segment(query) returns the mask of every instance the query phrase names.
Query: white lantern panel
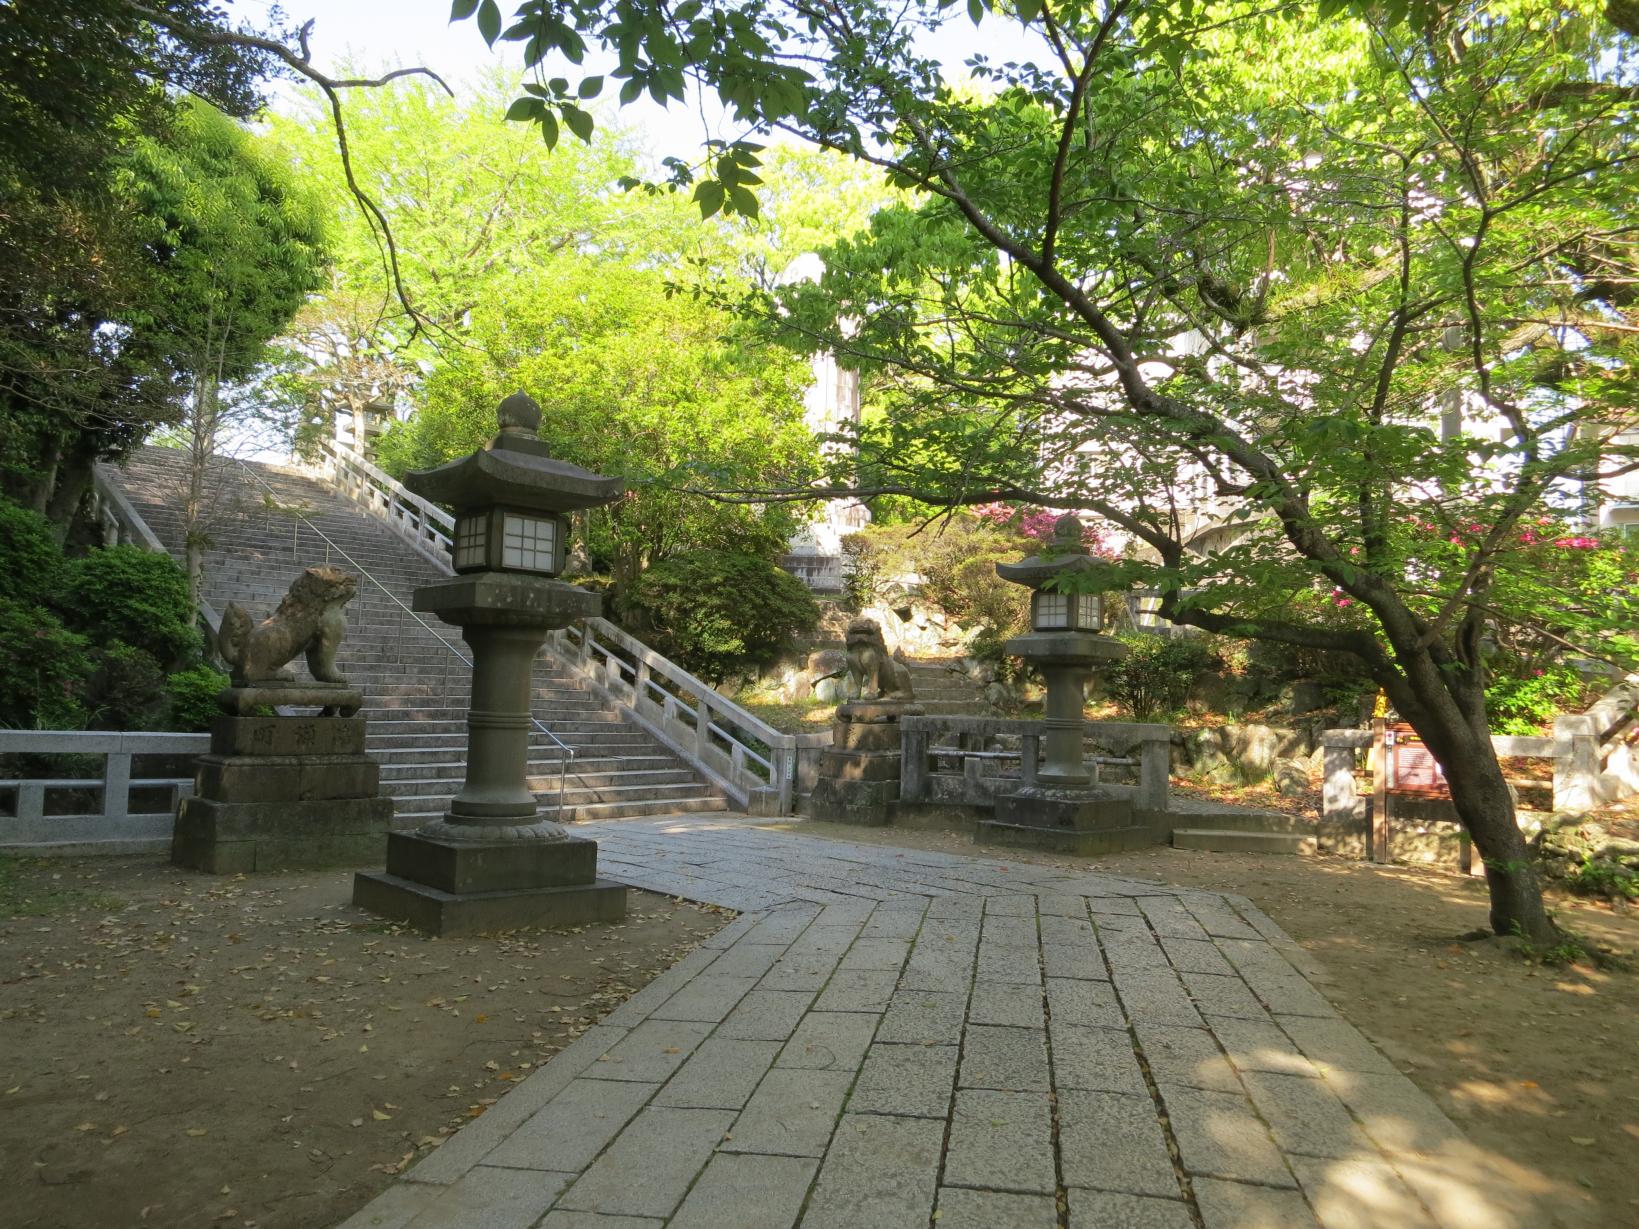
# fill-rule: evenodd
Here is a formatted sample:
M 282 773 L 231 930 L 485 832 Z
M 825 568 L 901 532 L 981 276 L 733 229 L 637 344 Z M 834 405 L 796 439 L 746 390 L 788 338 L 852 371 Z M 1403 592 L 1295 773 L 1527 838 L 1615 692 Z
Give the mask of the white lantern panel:
M 555 572 L 555 542 L 556 522 L 552 520 L 520 516 L 508 513 L 504 517 L 504 529 L 502 563 L 503 567 L 543 572 Z
M 1076 627 L 1086 630 L 1100 630 L 1102 625 L 1101 595 L 1096 594 L 1080 594 L 1076 596 L 1077 608 Z
M 1068 628 L 1070 624 L 1070 595 L 1041 592 L 1037 597 L 1035 611 L 1035 627 L 1039 630 Z
M 458 521 L 453 559 L 455 568 L 475 567 L 484 565 L 486 531 L 485 518 L 481 515 L 464 518 Z

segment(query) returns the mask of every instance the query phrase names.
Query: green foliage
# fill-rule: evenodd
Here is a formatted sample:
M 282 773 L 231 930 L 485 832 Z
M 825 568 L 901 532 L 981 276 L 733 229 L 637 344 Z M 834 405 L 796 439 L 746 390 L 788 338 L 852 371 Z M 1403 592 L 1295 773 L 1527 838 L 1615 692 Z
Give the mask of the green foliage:
M 112 730 L 165 728 L 169 708 L 164 671 L 151 652 L 114 640 L 94 650 L 96 666 L 90 678 L 85 702 L 90 714 L 89 727 Z
M 165 681 L 170 713 L 167 729 L 186 732 L 209 731 L 212 721 L 221 711 L 216 701 L 217 694 L 230 683 L 229 677 L 207 665 L 198 665 L 187 670 L 171 673 Z
M 1586 689 L 1585 681 L 1572 667 L 1561 664 L 1531 669 L 1516 667 L 1517 673 L 1496 673 L 1485 692 L 1491 728 L 1494 733 L 1510 735 L 1538 735 L 1580 699 Z
M 649 644 L 714 685 L 737 673 L 769 664 L 799 636 L 811 631 L 819 619 L 818 606 L 802 582 L 762 558 L 726 551 L 700 550 L 667 559 L 644 572 L 622 602 L 622 615 Z
M 48 521 L 38 514 L 0 496 L 0 599 L 26 604 L 36 604 L 55 598 L 61 577 L 63 558 Z
M 56 615 L 44 607 L 0 597 L 0 727 L 56 729 L 80 727 L 84 722 L 83 694 L 93 668 L 86 638 L 65 628 Z
M 497 403 L 521 387 L 542 404 L 540 435 L 556 456 L 627 480 L 626 498 L 587 514 L 583 529 L 595 564 L 626 585 L 645 567 L 689 550 L 732 551 L 773 560 L 799 523 L 796 506 L 712 502 L 690 493 L 690 488 L 741 489 L 801 483 L 817 470 L 817 446 L 801 420 L 801 396 L 807 367 L 787 354 L 751 344 L 728 316 L 693 298 L 669 294 L 662 276 L 587 259 L 563 258 L 545 275 L 500 287 L 472 310 L 467 346 L 426 379 L 422 409 L 380 443 L 381 462 L 391 473 L 436 464 L 479 447 L 494 435 Z
M 141 139 L 163 140 L 178 112 L 205 98 L 238 117 L 256 113 L 272 59 L 265 51 L 235 46 L 223 36 L 236 24 L 210 0 L 164 0 L 142 7 L 119 0 L 91 0 L 67 6 L 24 0 L 6 5 L 0 25 L 0 383 L 0 488 L 46 510 L 54 525 L 65 531 L 85 489 L 94 460 L 117 455 L 139 441 L 152 424 L 174 416 L 178 389 L 156 318 L 171 305 L 136 212 L 116 188 L 120 161 Z
M 913 595 L 966 626 L 985 629 L 999 641 L 1024 629 L 1028 614 L 1029 590 L 1001 579 L 994 570 L 997 562 L 1014 562 L 1040 548 L 1040 543 L 988 522 L 965 515 L 956 515 L 930 524 L 924 521 L 872 526 L 844 540 L 853 589 L 861 606 L 875 599 L 893 603 Z
M 1639 873 L 1612 861 L 1585 856 L 1581 864 L 1565 876 L 1565 884 L 1572 891 L 1582 895 L 1639 900 Z
M 1110 694 L 1134 720 L 1149 721 L 1163 718 L 1183 708 L 1192 684 L 1201 672 L 1221 667 L 1221 661 L 1209 646 L 1192 637 L 1168 637 L 1140 634 L 1122 638 L 1129 651 L 1125 657 L 1104 670 L 1103 679 Z
M 201 646 L 183 570 L 167 555 L 144 551 L 131 545 L 97 549 L 68 562 L 59 606 L 74 625 L 98 645 L 120 641 L 151 656 L 158 665 L 173 665 L 199 653 Z

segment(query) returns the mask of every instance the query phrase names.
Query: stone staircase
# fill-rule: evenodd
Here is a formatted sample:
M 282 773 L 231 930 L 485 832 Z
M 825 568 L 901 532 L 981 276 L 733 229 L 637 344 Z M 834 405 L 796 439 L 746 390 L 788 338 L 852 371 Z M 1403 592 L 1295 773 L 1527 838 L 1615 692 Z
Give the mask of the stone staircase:
M 376 578 L 378 586 L 361 575 L 358 596 L 348 606 L 349 631 L 337 659 L 346 677 L 365 691 L 369 752 L 382 763 L 382 790 L 394 799 L 397 826 L 410 828 L 440 815 L 464 776 L 465 718 L 471 678 L 457 630 L 428 617 L 425 626 L 406 610 L 413 588 L 448 575 L 384 525 L 319 482 L 281 467 L 223 461 L 212 465 L 208 485 L 210 543 L 205 553 L 204 597 L 218 610 L 235 600 L 259 619 L 271 612 L 302 567 L 328 563 Z M 544 803 L 562 803 L 578 819 L 608 819 L 728 809 L 724 798 L 655 739 L 626 720 L 545 652 L 535 661 L 535 716 L 574 753 L 568 757 L 552 736 L 536 730 L 530 744 L 531 784 Z M 186 455 L 176 450 L 145 447 L 108 475 L 175 558 L 183 557 L 182 503 Z
M 989 711 L 982 688 L 956 667 L 961 659 L 953 657 L 906 657 L 905 663 L 909 669 L 916 698 L 930 716 L 961 715 L 982 715 Z

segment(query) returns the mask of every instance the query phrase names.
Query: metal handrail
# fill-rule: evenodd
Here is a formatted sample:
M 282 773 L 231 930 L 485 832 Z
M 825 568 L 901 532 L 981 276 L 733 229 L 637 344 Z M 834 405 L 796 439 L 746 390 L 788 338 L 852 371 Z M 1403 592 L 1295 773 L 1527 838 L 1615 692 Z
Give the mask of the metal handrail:
M 473 661 L 441 635 L 432 626 L 320 529 L 301 508 L 292 506 L 291 510 L 316 535 L 359 573 L 431 634 L 454 656 L 470 669 Z M 542 722 L 531 714 L 529 718 L 536 729 L 547 736 L 562 751 L 558 808 L 561 816 L 566 790 L 566 778 L 568 769 L 575 757 L 575 750 L 564 742 Z M 241 458 L 231 458 L 255 481 L 277 499 L 277 491 Z

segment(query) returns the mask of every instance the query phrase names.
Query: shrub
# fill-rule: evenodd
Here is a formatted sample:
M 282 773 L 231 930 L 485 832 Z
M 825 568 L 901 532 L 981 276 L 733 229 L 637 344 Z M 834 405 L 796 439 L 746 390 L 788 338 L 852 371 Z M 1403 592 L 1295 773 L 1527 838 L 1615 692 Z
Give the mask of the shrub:
M 79 728 L 84 722 L 82 699 L 93 666 L 85 638 L 65 628 L 52 612 L 40 606 L 0 598 L 0 724 L 11 727 L 59 729 Z
M 770 663 L 799 636 L 813 629 L 819 618 L 818 605 L 801 581 L 764 560 L 730 551 L 695 551 L 660 562 L 641 575 L 622 601 L 622 615 L 652 646 L 715 685 L 734 673 Z
M 96 668 L 91 676 L 86 703 L 91 712 L 90 725 L 94 728 L 119 730 L 124 729 L 144 730 L 162 728 L 169 707 L 164 670 L 150 652 L 115 640 L 95 653 Z
M 1195 677 L 1203 671 L 1220 667 L 1221 661 L 1210 647 L 1193 638 L 1141 634 L 1123 638 L 1130 651 L 1125 658 L 1107 668 L 1103 677 L 1110 694 L 1135 720 L 1146 721 L 1175 712 L 1183 707 Z
M 1574 669 L 1565 665 L 1555 665 L 1544 668 L 1505 674 L 1498 671 L 1485 691 L 1492 733 L 1508 735 L 1534 735 L 1540 733 L 1559 715 L 1576 704 L 1584 690 L 1584 681 Z
M 1565 879 L 1566 887 L 1578 894 L 1630 900 L 1639 899 L 1639 872 L 1613 861 L 1596 859 L 1591 856 L 1585 856 L 1580 866 L 1572 869 Z
M 208 731 L 213 718 L 221 712 L 216 702 L 216 695 L 231 682 L 229 677 L 204 664 L 191 669 L 170 674 L 166 680 L 170 709 L 169 729 L 187 732 Z
M 188 598 L 186 574 L 171 557 L 126 545 L 95 550 L 68 563 L 59 607 L 70 622 L 97 643 L 120 642 L 148 653 L 160 666 L 175 666 L 199 654 L 202 645 Z
M 49 522 L 40 514 L 0 497 L 0 599 L 35 605 L 46 603 L 54 597 L 60 582 L 64 561 Z

